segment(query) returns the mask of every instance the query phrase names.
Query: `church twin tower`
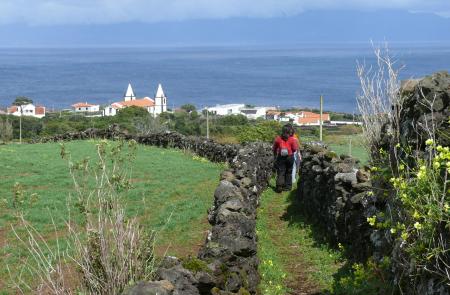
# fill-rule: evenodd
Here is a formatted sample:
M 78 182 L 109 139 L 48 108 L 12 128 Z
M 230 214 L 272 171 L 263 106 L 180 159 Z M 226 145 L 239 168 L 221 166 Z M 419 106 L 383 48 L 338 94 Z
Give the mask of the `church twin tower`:
M 164 92 L 161 84 L 158 84 L 158 86 L 154 99 L 147 97 L 143 98 L 146 99 L 153 100 L 154 104 L 154 113 L 159 114 L 167 111 L 167 98 Z M 124 95 L 124 100 L 125 102 L 137 100 L 131 84 L 129 84 L 126 91 Z

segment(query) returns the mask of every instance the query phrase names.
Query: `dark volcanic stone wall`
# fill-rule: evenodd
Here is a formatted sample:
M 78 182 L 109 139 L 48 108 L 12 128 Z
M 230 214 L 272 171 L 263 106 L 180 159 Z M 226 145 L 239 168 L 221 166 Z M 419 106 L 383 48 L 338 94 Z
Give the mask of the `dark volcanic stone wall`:
M 207 139 L 195 137 L 189 137 L 173 132 L 167 132 L 142 136 L 134 136 L 120 132 L 117 126 L 111 126 L 108 130 L 89 129 L 83 132 L 69 133 L 52 137 L 39 139 L 39 142 L 63 141 L 96 138 L 116 139 L 123 138 L 128 140 L 135 139 L 138 143 L 167 148 L 176 148 L 191 151 L 214 162 L 225 162 L 229 163 L 229 168 L 221 173 L 220 182 L 214 194 L 214 202 L 208 213 L 208 219 L 212 228 L 204 245 L 200 251 L 197 258 L 184 258 L 166 257 L 156 272 L 155 282 L 141 282 L 125 290 L 124 294 L 130 295 L 145 294 L 171 294 L 175 295 L 206 294 L 256 294 L 259 282 L 257 250 L 256 223 L 256 211 L 261 193 L 266 188 L 272 173 L 273 157 L 270 145 L 265 143 L 255 143 L 244 145 L 223 145 Z
M 401 94 L 404 100 L 404 104 L 400 116 L 401 120 L 399 128 L 402 144 L 404 145 L 408 144 L 420 150 L 424 150 L 425 142 L 430 136 L 426 129 L 428 128 L 437 130 L 436 139 L 444 146 L 450 146 L 450 125 L 449 121 L 450 115 L 450 76 L 448 72 L 439 72 L 417 80 L 411 80 L 403 81 L 402 85 Z
M 337 245 L 339 243 L 343 244 L 353 258 L 357 260 L 363 260 L 372 254 L 371 237 L 372 229 L 367 222 L 367 218 L 377 212 L 377 202 L 376 197 L 369 193 L 372 185 L 369 179 L 368 173 L 361 169 L 357 169 L 357 164 L 355 159 L 348 157 L 338 157 L 332 152 L 318 146 L 306 146 L 302 152 L 303 159 L 301 166 L 301 175 L 298 185 L 298 194 L 305 214 L 322 227 L 329 241 Z
M 138 143 L 166 148 L 174 148 L 191 151 L 214 162 L 229 162 L 236 157 L 239 146 L 237 145 L 232 145 L 220 144 L 208 139 L 199 137 L 185 136 L 176 132 L 165 132 L 152 134 L 144 136 L 140 136 L 130 135 L 121 131 L 117 125 L 113 125 L 106 129 L 97 129 L 93 128 L 78 132 L 71 132 L 50 137 L 46 137 L 33 141 L 36 142 L 51 142 L 89 139 L 93 138 L 116 139 L 122 138 L 128 140 L 135 139 Z

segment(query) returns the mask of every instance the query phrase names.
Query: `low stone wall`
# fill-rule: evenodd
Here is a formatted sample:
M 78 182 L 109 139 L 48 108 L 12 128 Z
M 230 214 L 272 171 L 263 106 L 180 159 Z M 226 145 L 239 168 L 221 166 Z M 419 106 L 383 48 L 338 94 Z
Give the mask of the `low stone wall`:
M 367 217 L 374 215 L 380 205 L 375 196 L 369 193 L 372 186 L 367 172 L 357 168 L 357 161 L 350 157 L 340 157 L 324 148 L 316 145 L 305 146 L 302 152 L 303 160 L 301 166 L 301 175 L 298 185 L 298 196 L 305 214 L 320 226 L 331 243 L 344 245 L 353 259 L 362 261 L 372 254 L 371 234 L 373 230 L 367 222 Z
M 266 188 L 272 173 L 273 161 L 271 146 L 265 143 L 255 143 L 244 145 L 223 145 L 207 139 L 195 137 L 188 137 L 172 132 L 167 132 L 142 136 L 134 136 L 120 132 L 116 125 L 106 130 L 90 129 L 82 132 L 65 134 L 47 138 L 42 138 L 38 142 L 45 142 L 99 138 L 114 139 L 123 138 L 129 140 L 133 139 L 142 144 L 168 148 L 177 148 L 191 151 L 214 162 L 228 162 L 230 168 L 222 172 L 220 176 L 220 182 L 214 194 L 214 202 L 208 213 L 208 219 L 212 228 L 204 245 L 200 251 L 197 258 L 185 258 L 165 257 L 156 273 L 154 282 L 141 282 L 136 285 L 125 290 L 124 294 L 171 294 L 175 295 L 206 294 L 256 294 L 259 282 L 257 250 L 256 225 L 256 211 L 261 193 Z
M 229 162 L 236 157 L 239 147 L 238 145 L 232 145 L 220 144 L 205 138 L 189 136 L 185 136 L 176 132 L 164 132 L 141 136 L 131 135 L 121 131 L 117 125 L 113 125 L 106 129 L 97 129 L 93 128 L 78 132 L 71 132 L 50 137 L 45 137 L 34 140 L 34 143 L 56 142 L 60 141 L 81 140 L 95 138 L 113 139 L 111 140 L 122 138 L 128 140 L 135 139 L 138 143 L 166 148 L 175 148 L 185 150 L 189 150 L 213 162 Z

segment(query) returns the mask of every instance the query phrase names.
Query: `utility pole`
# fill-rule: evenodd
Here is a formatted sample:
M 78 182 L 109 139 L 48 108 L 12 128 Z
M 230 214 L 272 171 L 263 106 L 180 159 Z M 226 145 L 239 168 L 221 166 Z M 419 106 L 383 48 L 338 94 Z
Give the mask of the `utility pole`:
M 349 156 L 352 156 L 352 139 L 350 136 L 349 143 Z
M 18 106 L 20 107 L 20 112 L 21 114 L 19 120 L 19 143 L 22 144 L 22 123 L 23 109 L 22 105 Z
M 206 109 L 206 136 L 208 140 L 209 138 L 209 112 L 207 108 Z
M 321 95 L 320 98 L 320 123 L 319 121 L 320 125 L 320 140 L 322 143 L 323 139 L 323 95 Z

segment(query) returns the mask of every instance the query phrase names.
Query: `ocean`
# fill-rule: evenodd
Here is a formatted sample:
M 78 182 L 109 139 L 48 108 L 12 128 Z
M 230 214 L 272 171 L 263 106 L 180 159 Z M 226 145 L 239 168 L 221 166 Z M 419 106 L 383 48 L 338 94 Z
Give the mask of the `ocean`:
M 300 107 L 318 108 L 320 95 L 324 95 L 324 109 L 334 111 L 357 112 L 355 97 L 359 90 L 359 82 L 356 72 L 357 61 L 372 65 L 375 61 L 371 44 L 302 44 L 290 46 L 247 46 L 152 48 L 29 48 L 16 49 L 10 48 L 0 49 L 0 106 L 6 107 L 18 96 L 26 96 L 50 109 L 70 108 L 71 104 L 82 101 L 91 103 L 106 104 L 121 100 L 128 84 L 131 83 L 138 97 L 154 96 L 158 83 L 162 84 L 168 99 L 169 108 L 178 107 L 187 102 L 200 107 L 231 103 L 243 103 L 261 106 Z M 392 54 L 401 68 L 401 79 L 419 77 L 441 70 L 450 70 L 450 45 L 426 44 L 398 44 L 390 47 Z

